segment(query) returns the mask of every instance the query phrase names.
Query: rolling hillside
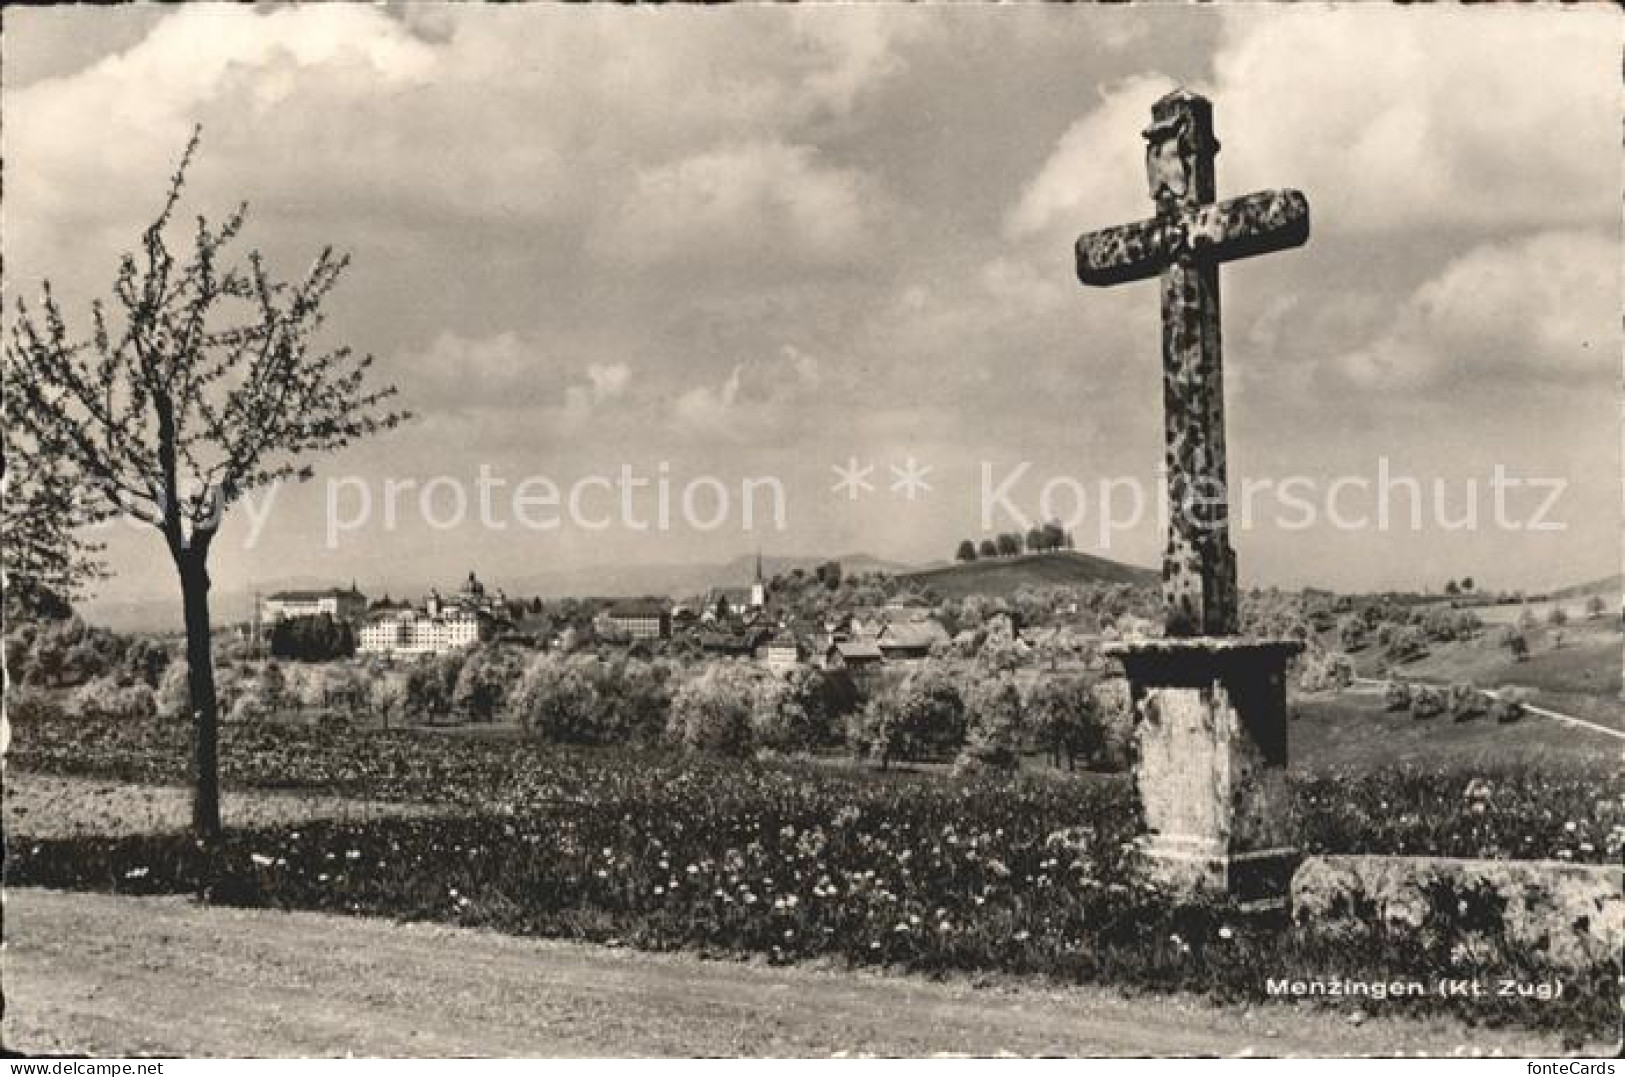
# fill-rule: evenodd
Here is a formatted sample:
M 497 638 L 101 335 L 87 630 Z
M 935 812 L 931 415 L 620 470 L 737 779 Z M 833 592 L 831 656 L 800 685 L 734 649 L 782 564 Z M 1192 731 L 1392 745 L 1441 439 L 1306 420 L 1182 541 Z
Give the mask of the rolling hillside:
M 1625 574 L 1614 575 L 1552 591 L 1550 596 L 1554 599 L 1565 599 L 1584 598 L 1594 595 L 1602 595 L 1613 603 L 1625 589 Z
M 1156 571 L 1074 551 L 1053 552 L 956 564 L 901 574 L 900 579 L 930 588 L 943 598 L 959 599 L 972 594 L 1009 598 L 1023 587 L 1074 586 L 1095 583 L 1122 583 L 1151 586 L 1158 582 L 1159 577 Z

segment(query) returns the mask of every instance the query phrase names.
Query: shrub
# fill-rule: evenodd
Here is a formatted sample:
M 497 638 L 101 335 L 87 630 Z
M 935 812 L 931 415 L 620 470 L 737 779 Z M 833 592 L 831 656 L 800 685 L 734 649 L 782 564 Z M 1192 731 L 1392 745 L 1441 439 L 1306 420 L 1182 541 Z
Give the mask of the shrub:
M 1408 662 L 1424 656 L 1428 653 L 1428 636 L 1419 626 L 1407 625 L 1396 628 L 1391 637 L 1386 652 L 1387 659 L 1396 662 Z
M 1554 604 L 1549 611 L 1547 617 L 1548 624 L 1555 627 L 1560 627 L 1566 625 L 1569 619 L 1567 612 L 1563 606 Z
M 1388 712 L 1395 712 L 1404 711 L 1410 708 L 1412 700 L 1412 686 L 1406 682 L 1398 680 L 1390 680 L 1385 687 L 1385 707 Z
M 1358 651 L 1367 645 L 1370 627 L 1364 617 L 1351 613 L 1340 619 L 1337 628 L 1339 646 L 1346 652 Z
M 1453 720 L 1457 722 L 1469 721 L 1484 716 L 1487 708 L 1487 697 L 1469 682 L 1455 682 L 1448 687 L 1448 709 Z
M 154 693 L 144 682 L 122 683 L 110 674 L 85 683 L 73 693 L 73 708 L 84 715 L 130 721 L 150 719 L 157 713 Z
M 1041 678 L 1032 687 L 1027 698 L 1026 707 L 1038 741 L 1049 753 L 1052 761 L 1058 766 L 1063 756 L 1070 770 L 1078 756 L 1092 761 L 1104 748 L 1105 736 L 1093 687 L 1088 678 L 1078 675 L 1055 675 Z
M 1585 608 L 1588 618 L 1593 619 L 1601 618 L 1606 610 L 1606 605 L 1604 599 L 1599 595 L 1592 595 L 1586 601 Z
M 176 721 L 190 718 L 190 696 L 188 667 L 186 661 L 175 661 L 165 668 L 156 692 L 155 707 L 157 716 L 165 720 Z
M 927 661 L 898 682 L 891 683 L 875 694 L 857 717 L 854 727 L 856 750 L 879 760 L 884 768 L 892 759 L 916 759 L 932 754 L 944 754 L 957 751 L 964 741 L 966 729 L 965 705 L 955 679 L 946 665 Z
M 1423 720 L 1436 717 L 1445 711 L 1447 702 L 1445 693 L 1436 687 L 1425 685 L 1414 685 L 1411 694 L 1411 714 L 1414 719 Z
M 963 763 L 1010 767 L 1016 762 L 1023 726 L 1023 706 L 1019 688 L 1014 677 L 1007 673 L 978 679 L 965 695 L 966 738 L 961 757 Z
M 671 708 L 673 666 L 667 662 L 647 661 L 628 657 L 597 668 L 597 687 L 605 713 L 601 720 L 601 737 L 623 743 L 652 744 L 665 734 Z
M 1092 694 L 1097 706 L 1096 712 L 1103 731 L 1102 759 L 1113 769 L 1122 769 L 1130 765 L 1134 754 L 1134 719 L 1131 688 L 1125 676 L 1103 678 L 1092 687 Z
M 754 667 L 743 663 L 714 663 L 688 679 L 677 691 L 672 701 L 669 730 L 674 739 L 688 748 L 735 756 L 746 755 L 752 747 L 753 709 L 758 699 L 760 674 Z
M 160 641 L 146 637 L 139 637 L 132 641 L 124 655 L 123 669 L 155 690 L 159 686 L 163 675 L 171 663 L 171 656 L 167 647 Z
M 1319 652 L 1306 655 L 1299 663 L 1299 684 L 1302 689 L 1309 692 L 1340 691 L 1353 683 L 1354 671 L 1352 662 L 1347 655 L 1339 652 Z
M 1529 654 L 1529 647 L 1526 633 L 1523 628 L 1515 626 L 1508 626 L 1502 630 L 1500 638 L 1501 645 L 1507 649 L 1515 662 L 1527 661 Z
M 13 723 L 23 723 L 59 720 L 65 716 L 57 694 L 53 692 L 29 686 L 13 683 L 6 692 L 6 716 Z
M 1459 611 L 1440 606 L 1429 609 L 1421 618 L 1421 627 L 1427 637 L 1433 640 L 1444 642 L 1471 637 L 1477 630 L 1479 626 L 1478 618 L 1469 611 Z
M 273 626 L 269 634 L 269 649 L 272 656 L 310 662 L 324 662 L 354 655 L 356 645 L 353 632 L 348 622 L 334 619 L 327 613 L 279 619 Z
M 569 657 L 541 654 L 534 658 L 526 668 L 509 701 L 509 713 L 531 736 L 556 743 L 589 743 L 600 739 L 603 727 L 604 703 L 598 689 L 598 659 L 591 657 Z
M 264 720 L 270 712 L 262 693 L 255 691 L 244 691 L 237 696 L 227 715 L 227 721 L 235 723 L 252 723 Z
M 1516 688 L 1504 688 L 1497 693 L 1495 697 L 1490 700 L 1488 710 L 1489 717 L 1498 724 L 1514 724 L 1524 717 L 1531 694 L 1526 689 Z
M 409 713 L 425 717 L 446 716 L 451 712 L 452 694 L 458 680 L 464 658 L 462 653 L 454 653 L 421 657 L 408 668 L 406 675 L 406 708 Z
M 508 695 L 520 677 L 523 668 L 521 656 L 512 647 L 496 646 L 479 646 L 470 651 L 465 658 L 453 687 L 450 702 L 454 713 L 477 722 L 491 722 L 503 709 Z
M 368 709 L 387 729 L 394 719 L 405 716 L 407 706 L 407 675 L 384 670 L 373 670 L 366 680 L 366 700 Z
M 821 672 L 810 668 L 799 668 L 780 678 L 769 675 L 761 678 L 752 719 L 752 735 L 757 746 L 778 751 L 808 751 L 828 743 L 831 738 L 830 710 L 824 678 Z

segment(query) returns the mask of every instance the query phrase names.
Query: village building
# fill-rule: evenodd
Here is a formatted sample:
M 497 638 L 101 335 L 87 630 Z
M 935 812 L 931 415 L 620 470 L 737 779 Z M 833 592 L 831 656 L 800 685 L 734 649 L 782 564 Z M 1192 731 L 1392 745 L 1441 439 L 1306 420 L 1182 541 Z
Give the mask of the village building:
M 352 583 L 349 589 L 337 588 L 314 590 L 288 590 L 276 592 L 261 599 L 258 612 L 261 622 L 268 626 L 289 618 L 326 615 L 335 620 L 351 621 L 362 617 L 368 609 L 367 599 Z
M 824 654 L 824 667 L 829 670 L 844 670 L 856 672 L 877 667 L 884 661 L 884 656 L 872 639 L 839 639 L 832 641 Z
M 770 639 L 763 648 L 762 658 L 765 664 L 772 672 L 781 674 L 790 672 L 801 665 L 806 655 L 806 650 L 801 640 L 793 632 L 781 631 Z
M 737 618 L 748 623 L 755 623 L 763 618 L 767 610 L 769 591 L 763 570 L 761 555 L 757 554 L 754 581 L 747 587 L 722 586 L 711 588 L 703 598 L 699 618 L 703 623 L 712 624 L 722 619 Z
M 699 639 L 701 647 L 706 653 L 719 656 L 747 658 L 752 657 L 762 648 L 768 637 L 764 629 L 745 626 L 731 629 L 721 628 L 712 628 L 701 631 Z
M 432 590 L 422 607 L 382 602 L 368 614 L 357 632 L 358 652 L 366 654 L 441 654 L 469 647 L 494 638 L 512 627 L 506 599 L 500 590 L 490 596 L 474 572 L 470 574 L 453 599 L 444 599 L 437 590 Z
M 950 638 L 945 628 L 934 620 L 909 621 L 887 624 L 875 638 L 875 644 L 885 659 L 889 661 L 925 659 L 936 645 L 949 643 Z
M 666 603 L 662 600 L 650 598 L 620 600 L 614 603 L 602 614 L 603 623 L 608 629 L 607 635 L 635 641 L 664 639 L 670 636 L 671 617 Z

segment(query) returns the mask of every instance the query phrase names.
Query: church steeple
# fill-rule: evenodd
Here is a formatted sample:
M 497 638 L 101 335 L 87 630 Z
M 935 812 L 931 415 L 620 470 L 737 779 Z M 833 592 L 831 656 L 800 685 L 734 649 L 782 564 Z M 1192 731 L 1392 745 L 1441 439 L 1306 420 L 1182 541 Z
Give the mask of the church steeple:
M 750 604 L 752 609 L 762 609 L 766 603 L 766 587 L 763 573 L 762 556 L 759 548 L 756 555 L 755 580 L 751 589 L 751 600 Z

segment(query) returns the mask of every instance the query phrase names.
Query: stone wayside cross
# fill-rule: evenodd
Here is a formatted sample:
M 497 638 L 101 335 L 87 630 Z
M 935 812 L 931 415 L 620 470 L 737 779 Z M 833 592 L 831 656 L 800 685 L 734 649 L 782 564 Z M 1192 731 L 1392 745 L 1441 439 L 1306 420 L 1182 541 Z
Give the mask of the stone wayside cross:
M 1309 210 L 1303 194 L 1293 190 L 1264 191 L 1215 204 L 1215 157 L 1219 147 L 1213 133 L 1211 104 L 1204 98 L 1181 89 L 1154 103 L 1152 125 L 1145 131 L 1147 176 L 1158 213 L 1148 220 L 1085 234 L 1076 243 L 1077 276 L 1085 285 L 1108 286 L 1161 276 L 1166 465 L 1170 528 L 1162 569 L 1167 634 L 1174 636 L 1225 636 L 1238 631 L 1238 598 L 1235 558 L 1229 539 L 1218 267 L 1221 263 L 1303 245 L 1309 234 Z
M 1287 907 L 1297 858 L 1292 839 L 1286 779 L 1288 718 L 1285 677 L 1288 660 L 1302 647 L 1297 641 L 1239 639 L 1236 559 L 1229 543 L 1218 268 L 1223 262 L 1302 245 L 1309 235 L 1307 200 L 1297 191 L 1266 191 L 1215 204 L 1214 158 L 1218 149 L 1208 100 L 1179 90 L 1153 104 L 1145 158 L 1156 217 L 1082 236 L 1076 243 L 1078 277 L 1085 285 L 1111 285 L 1160 276 L 1169 532 L 1163 569 L 1166 638 L 1115 643 L 1102 649 L 1121 661 L 1130 686 L 1135 718 L 1135 779 L 1147 829 L 1139 840 L 1147 872 L 1157 882 L 1180 892 L 1217 894 L 1247 909 L 1277 912 Z

